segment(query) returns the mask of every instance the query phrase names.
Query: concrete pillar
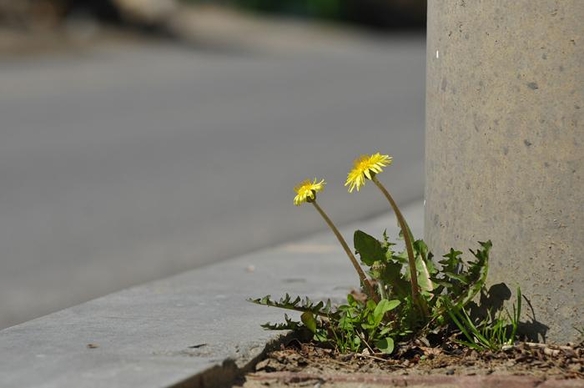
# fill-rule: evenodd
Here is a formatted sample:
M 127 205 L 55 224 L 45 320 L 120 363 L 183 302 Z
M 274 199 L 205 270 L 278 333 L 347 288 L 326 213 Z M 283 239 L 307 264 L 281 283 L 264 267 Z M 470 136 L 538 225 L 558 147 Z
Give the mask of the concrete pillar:
M 441 255 L 451 247 L 467 252 L 467 248 L 478 248 L 476 242 L 491 239 L 493 243 L 489 280 L 490 285 L 505 282 L 512 291 L 518 284 L 532 303 L 536 321 L 548 327 L 546 339 L 555 342 L 574 341 L 584 326 L 584 14 L 584 0 L 429 0 L 428 6 L 426 141 L 426 185 L 425 238 L 434 254 Z M 525 319 L 530 320 L 532 313 L 524 302 Z M 529 327 L 541 333 L 542 325 Z

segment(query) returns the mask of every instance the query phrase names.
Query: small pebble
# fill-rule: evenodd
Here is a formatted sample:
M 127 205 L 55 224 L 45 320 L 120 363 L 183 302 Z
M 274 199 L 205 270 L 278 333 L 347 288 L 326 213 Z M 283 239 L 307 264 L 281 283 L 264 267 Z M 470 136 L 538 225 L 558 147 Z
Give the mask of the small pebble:
M 513 345 L 503 345 L 501 349 L 503 350 L 501 351 L 507 352 L 511 351 L 514 347 Z
M 545 348 L 544 350 L 544 354 L 549 355 L 555 357 L 559 355 L 560 353 L 560 351 L 556 349 Z

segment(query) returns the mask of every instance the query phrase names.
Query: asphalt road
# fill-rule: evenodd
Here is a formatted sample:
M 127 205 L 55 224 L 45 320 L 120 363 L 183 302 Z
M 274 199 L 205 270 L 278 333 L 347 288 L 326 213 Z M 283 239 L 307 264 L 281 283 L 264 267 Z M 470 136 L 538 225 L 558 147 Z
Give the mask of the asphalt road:
M 402 205 L 423 196 L 425 42 L 422 34 L 379 37 L 360 35 L 347 40 L 342 35 L 294 46 L 293 50 L 249 50 L 196 48 L 164 43 L 101 46 L 86 51 L 0 61 L 0 329 L 119 289 L 303 236 L 326 227 L 311 207 L 293 207 L 294 185 L 305 178 L 323 177 L 328 183 L 318 202 L 339 225 L 388 211 L 387 203 L 373 187 L 366 186 L 359 194 L 348 194 L 342 184 L 354 158 L 363 153 L 379 152 L 392 154 L 395 163 L 380 176 Z

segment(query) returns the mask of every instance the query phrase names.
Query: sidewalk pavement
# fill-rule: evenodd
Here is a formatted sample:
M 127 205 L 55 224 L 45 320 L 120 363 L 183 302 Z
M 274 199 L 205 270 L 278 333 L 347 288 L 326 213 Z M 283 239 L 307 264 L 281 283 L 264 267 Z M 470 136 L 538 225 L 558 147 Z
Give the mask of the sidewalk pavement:
M 61 388 L 70 387 L 170 387 L 182 383 L 189 386 L 215 386 L 229 383 L 239 374 L 252 368 L 268 344 L 278 340 L 284 333 L 264 330 L 259 326 L 267 321 L 283 322 L 284 310 L 250 304 L 245 300 L 271 294 L 275 299 L 286 294 L 308 296 L 314 300 L 332 298 L 342 300 L 351 289 L 358 286 L 357 275 L 331 232 L 323 232 L 309 238 L 256 252 L 116 293 L 0 331 L 0 386 L 4 388 L 49 387 Z M 353 231 L 358 228 L 380 238 L 385 228 L 390 236 L 397 236 L 398 231 L 394 215 L 385 215 L 341 229 L 351 245 Z M 415 235 L 420 237 L 423 229 L 423 202 L 417 201 L 402 209 Z M 319 217 L 309 207 L 298 209 L 306 212 L 308 217 Z M 226 235 L 224 244 L 230 244 Z

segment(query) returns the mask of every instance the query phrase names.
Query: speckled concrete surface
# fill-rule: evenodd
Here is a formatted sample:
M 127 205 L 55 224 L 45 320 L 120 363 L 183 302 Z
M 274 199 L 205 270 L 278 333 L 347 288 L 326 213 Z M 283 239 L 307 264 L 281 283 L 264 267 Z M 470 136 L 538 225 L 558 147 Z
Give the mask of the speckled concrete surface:
M 582 145 L 584 138 L 584 71 L 582 65 L 584 61 L 584 2 L 576 0 L 558 2 L 549 0 L 493 1 L 486 2 L 442 0 L 428 3 L 427 59 L 426 210 L 426 240 L 432 250 L 443 251 L 452 246 L 460 250 L 491 238 L 493 243 L 490 280 L 493 284 L 504 282 L 512 289 L 519 286 L 532 303 L 537 323 L 533 325 L 533 332 L 552 341 L 565 342 L 574 339 L 583 325 L 584 252 L 584 161 Z

